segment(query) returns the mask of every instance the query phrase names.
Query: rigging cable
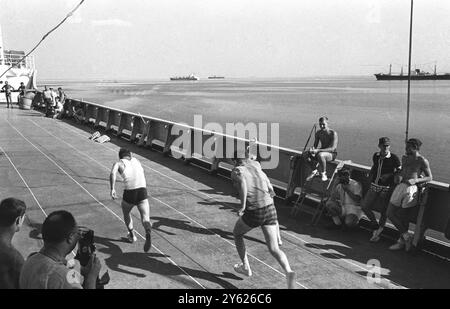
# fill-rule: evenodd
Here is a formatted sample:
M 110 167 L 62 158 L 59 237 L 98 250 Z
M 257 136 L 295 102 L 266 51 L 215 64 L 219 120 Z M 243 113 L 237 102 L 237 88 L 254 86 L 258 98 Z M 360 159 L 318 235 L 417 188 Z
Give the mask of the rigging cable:
M 4 76 L 7 72 L 20 63 L 34 51 L 48 36 L 65 22 L 68 18 L 72 16 L 75 11 L 82 5 L 85 0 L 81 0 L 81 1 L 73 10 L 68 13 L 64 19 L 48 32 L 44 35 L 40 41 L 36 44 L 34 48 L 19 60 L 16 64 L 12 64 L 7 70 L 0 75 L 0 78 Z

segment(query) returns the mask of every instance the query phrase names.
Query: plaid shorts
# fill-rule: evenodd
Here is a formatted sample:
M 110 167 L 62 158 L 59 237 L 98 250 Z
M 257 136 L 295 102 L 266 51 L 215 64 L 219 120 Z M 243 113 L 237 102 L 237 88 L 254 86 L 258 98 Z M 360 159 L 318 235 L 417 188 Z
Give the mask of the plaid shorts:
M 390 187 L 388 186 L 383 186 L 372 183 L 371 182 L 370 190 L 372 190 L 374 192 L 382 192 L 386 193 L 390 191 Z
M 276 210 L 275 205 L 271 204 L 264 207 L 251 210 L 246 209 L 242 217 L 245 224 L 252 228 L 255 228 L 264 225 L 274 225 L 278 223 Z

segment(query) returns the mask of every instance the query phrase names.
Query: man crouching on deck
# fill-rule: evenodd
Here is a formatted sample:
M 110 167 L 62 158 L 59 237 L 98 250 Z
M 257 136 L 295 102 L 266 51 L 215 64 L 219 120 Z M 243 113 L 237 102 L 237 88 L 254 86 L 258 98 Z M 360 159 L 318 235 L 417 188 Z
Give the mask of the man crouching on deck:
M 412 236 L 408 233 L 409 227 L 409 221 L 411 213 L 418 202 L 418 197 L 419 191 L 418 184 L 424 184 L 432 180 L 432 176 L 429 163 L 426 158 L 419 154 L 420 147 L 422 143 L 419 139 L 411 138 L 406 143 L 405 154 L 402 158 L 401 182 L 396 187 L 391 197 L 387 212 L 389 220 L 393 223 L 400 233 L 400 237 L 397 242 L 388 249 L 393 250 L 400 250 L 404 248 L 407 252 L 411 248 Z
M 116 175 L 118 171 L 124 181 L 124 189 L 122 202 L 121 204 L 125 223 L 129 232 L 127 238 L 132 243 L 137 241 L 133 228 L 133 222 L 130 213 L 133 207 L 137 206 L 141 216 L 142 223 L 146 233 L 146 238 L 144 246 L 144 251 L 147 252 L 151 249 L 151 233 L 150 212 L 145 178 L 143 169 L 139 161 L 135 158 L 131 156 L 131 152 L 127 149 L 121 148 L 119 152 L 119 157 L 120 161 L 115 163 L 112 168 L 110 175 L 111 197 L 115 200 L 117 197 L 115 189 Z
M 273 199 L 275 194 L 272 186 L 267 176 L 262 170 L 259 162 L 245 158 L 239 158 L 236 152 L 234 158 L 235 166 L 232 171 L 231 178 L 236 189 L 238 190 L 241 204 L 241 208 L 239 211 L 239 218 L 235 225 L 233 233 L 237 250 L 242 262 L 234 266 L 235 271 L 248 276 L 252 275 L 247 255 L 243 236 L 252 229 L 261 226 L 270 253 L 274 256 L 285 272 L 289 289 L 293 289 L 295 282 L 295 274 L 291 269 L 285 253 L 280 250 L 278 243 L 278 232 L 279 234 L 277 215 Z

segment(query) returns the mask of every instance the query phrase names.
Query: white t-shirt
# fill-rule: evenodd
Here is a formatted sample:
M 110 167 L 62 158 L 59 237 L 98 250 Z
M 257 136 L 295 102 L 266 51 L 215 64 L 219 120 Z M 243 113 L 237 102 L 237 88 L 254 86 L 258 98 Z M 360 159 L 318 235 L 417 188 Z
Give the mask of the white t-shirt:
M 360 203 L 352 199 L 349 194 L 346 193 L 342 187 L 342 183 L 335 186 L 332 194 L 337 195 L 339 198 L 340 203 L 342 207 L 342 214 L 343 216 L 351 214 L 357 215 L 359 219 L 362 215 L 362 211 L 360 205 Z M 349 185 L 349 189 L 353 194 L 358 195 L 362 198 L 362 187 L 360 183 L 350 178 Z
M 146 182 L 144 172 L 142 167 L 140 163 L 136 158 L 132 157 L 131 160 L 121 159 L 125 167 L 121 175 L 124 181 L 124 190 L 131 190 L 141 188 L 146 188 Z

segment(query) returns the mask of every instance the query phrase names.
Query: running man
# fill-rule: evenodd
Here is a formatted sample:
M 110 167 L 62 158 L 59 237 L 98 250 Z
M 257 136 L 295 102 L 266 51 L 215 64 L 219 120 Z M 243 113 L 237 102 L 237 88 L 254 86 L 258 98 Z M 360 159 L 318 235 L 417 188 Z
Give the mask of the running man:
M 316 132 L 315 139 L 313 147 L 308 150 L 306 155 L 313 159 L 308 161 L 313 169 L 312 173 L 305 179 L 308 181 L 312 180 L 316 176 L 320 174 L 322 181 L 327 181 L 326 168 L 327 161 L 335 160 L 337 153 L 338 137 L 337 132 L 329 128 L 328 122 L 328 118 L 325 116 L 319 118 L 319 124 L 320 130 Z M 320 141 L 320 149 L 318 147 Z
M 121 148 L 119 152 L 119 162 L 114 163 L 110 175 L 111 198 L 116 199 L 117 197 L 115 187 L 117 171 L 120 174 L 124 181 L 124 189 L 122 202 L 121 204 L 125 223 L 129 232 L 127 238 L 132 243 L 137 241 L 133 228 L 133 222 L 130 213 L 134 206 L 137 206 L 141 216 L 142 223 L 146 233 L 146 238 L 144 246 L 144 251 L 147 252 L 151 249 L 151 234 L 150 211 L 146 186 L 146 182 L 143 169 L 139 161 L 135 158 L 131 156 L 131 152 L 127 149 Z
M 240 158 L 235 154 L 234 160 L 235 166 L 232 172 L 231 177 L 233 184 L 239 193 L 241 208 L 238 213 L 239 217 L 235 225 L 233 233 L 237 250 L 242 263 L 234 265 L 235 271 L 250 277 L 252 274 L 247 255 L 244 239 L 244 235 L 251 230 L 259 226 L 262 228 L 268 249 L 284 270 L 286 275 L 288 288 L 293 290 L 295 283 L 295 274 L 290 267 L 289 263 L 285 254 L 279 247 L 279 229 L 276 210 L 273 199 L 275 194 L 272 186 L 267 176 L 262 170 L 259 162 L 245 158 Z
M 423 156 L 419 152 L 422 143 L 419 139 L 411 138 L 406 143 L 405 154 L 402 158 L 401 182 L 396 187 L 391 197 L 387 212 L 388 218 L 395 226 L 400 233 L 400 237 L 397 242 L 388 249 L 393 250 L 400 250 L 404 248 L 407 252 L 411 247 L 413 237 L 409 233 L 409 220 L 413 210 L 418 202 L 419 189 L 416 185 L 428 183 L 432 180 L 432 176 L 430 166 L 428 160 Z

